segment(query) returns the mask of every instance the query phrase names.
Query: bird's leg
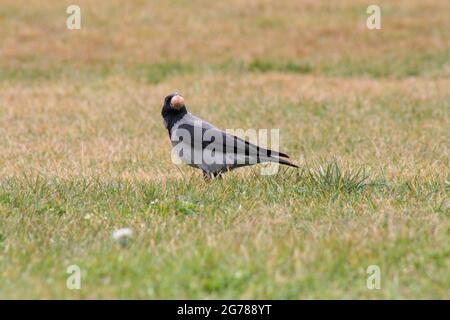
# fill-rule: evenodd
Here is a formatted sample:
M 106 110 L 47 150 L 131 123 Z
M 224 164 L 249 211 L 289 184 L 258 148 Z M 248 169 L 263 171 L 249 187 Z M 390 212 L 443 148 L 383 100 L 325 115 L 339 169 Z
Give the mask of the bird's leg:
M 210 181 L 212 177 L 212 175 L 205 171 L 203 171 L 203 177 L 205 181 Z
M 217 178 L 218 179 L 222 179 L 222 174 L 220 173 L 209 173 L 205 171 L 203 171 L 203 176 L 205 181 L 210 181 Z
M 213 174 L 213 177 L 218 179 L 222 179 L 223 177 L 221 173 L 219 172 L 220 173 Z

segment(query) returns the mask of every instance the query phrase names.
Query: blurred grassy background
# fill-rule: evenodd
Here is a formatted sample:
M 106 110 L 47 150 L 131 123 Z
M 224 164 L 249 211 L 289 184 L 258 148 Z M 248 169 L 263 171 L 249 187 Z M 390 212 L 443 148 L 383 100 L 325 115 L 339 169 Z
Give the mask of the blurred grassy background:
M 449 298 L 448 256 L 450 73 L 450 3 L 446 1 L 378 1 L 382 12 L 382 30 L 366 29 L 366 1 L 212 1 L 76 1 L 82 12 L 82 30 L 66 30 L 66 1 L 2 0 L 0 13 L 0 298 L 436 298 Z M 205 185 L 198 172 L 171 164 L 169 142 L 160 114 L 163 96 L 175 90 L 183 94 L 190 110 L 222 128 L 280 128 L 280 147 L 305 169 L 299 172 L 287 170 L 274 177 L 260 177 L 258 168 L 242 169 L 229 174 L 224 180 Z M 129 248 L 119 248 L 111 241 L 111 231 L 124 225 L 135 229 L 135 238 Z M 339 179 L 324 176 L 314 180 L 307 173 L 335 160 L 346 175 Z M 83 270 L 82 291 L 66 289 L 66 267 L 78 263 Z M 375 263 L 382 269 L 382 290 L 367 290 L 365 269 Z M 371 183 L 361 188 L 348 188 L 353 174 L 364 167 Z
M 366 27 L 366 1 L 345 0 L 334 3 L 326 1 L 247 1 L 235 0 L 224 2 L 187 1 L 179 0 L 158 2 L 144 1 L 77 1 L 82 10 L 82 31 L 64 30 L 67 3 L 63 1 L 16 1 L 4 0 L 0 9 L 2 49 L 1 54 L 2 79 L 19 78 L 44 80 L 63 77 L 92 76 L 104 77 L 113 74 L 121 73 L 146 79 L 153 83 L 162 81 L 169 75 L 199 71 L 267 71 L 344 76 L 367 75 L 375 77 L 394 76 L 400 77 L 421 75 L 448 76 L 449 40 L 448 1 L 379 1 L 382 11 L 382 31 L 369 31 Z

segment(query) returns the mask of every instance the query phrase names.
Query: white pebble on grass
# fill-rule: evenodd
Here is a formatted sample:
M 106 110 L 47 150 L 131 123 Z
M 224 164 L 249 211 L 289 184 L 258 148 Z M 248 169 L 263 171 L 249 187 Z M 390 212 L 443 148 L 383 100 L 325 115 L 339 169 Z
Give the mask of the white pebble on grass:
M 123 228 L 113 231 L 112 236 L 112 238 L 116 241 L 121 245 L 124 246 L 128 244 L 129 239 L 131 239 L 133 235 L 133 233 L 132 229 L 128 228 Z

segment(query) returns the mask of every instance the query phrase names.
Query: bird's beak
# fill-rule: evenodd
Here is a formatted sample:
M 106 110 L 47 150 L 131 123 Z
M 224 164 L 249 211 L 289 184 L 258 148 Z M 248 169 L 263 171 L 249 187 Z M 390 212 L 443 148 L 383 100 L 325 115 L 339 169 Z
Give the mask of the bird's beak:
M 176 96 L 172 97 L 170 104 L 172 108 L 179 110 L 180 109 L 184 106 L 184 98 L 179 95 L 174 95 Z

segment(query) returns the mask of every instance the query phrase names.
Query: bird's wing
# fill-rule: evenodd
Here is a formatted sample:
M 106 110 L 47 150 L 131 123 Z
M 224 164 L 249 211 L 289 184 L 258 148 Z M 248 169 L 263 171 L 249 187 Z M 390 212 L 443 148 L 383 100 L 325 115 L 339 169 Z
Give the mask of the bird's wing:
M 202 149 L 208 148 L 220 151 L 224 153 L 233 153 L 243 155 L 248 155 L 256 157 L 264 156 L 265 157 L 284 157 L 288 158 L 288 155 L 278 152 L 262 148 L 256 145 L 235 136 L 227 133 L 196 117 L 192 116 L 184 118 L 182 123 L 179 124 L 174 134 L 178 135 L 182 133 L 179 129 L 185 130 L 185 132 L 191 139 L 191 146 L 201 146 Z

